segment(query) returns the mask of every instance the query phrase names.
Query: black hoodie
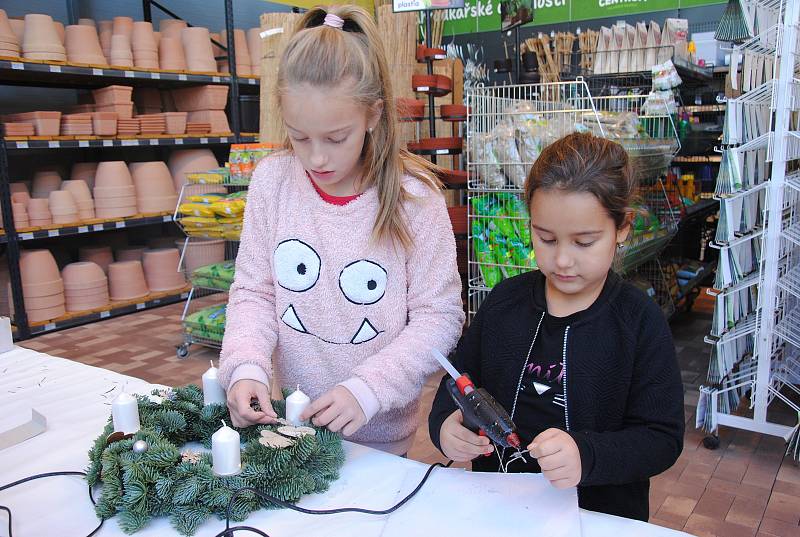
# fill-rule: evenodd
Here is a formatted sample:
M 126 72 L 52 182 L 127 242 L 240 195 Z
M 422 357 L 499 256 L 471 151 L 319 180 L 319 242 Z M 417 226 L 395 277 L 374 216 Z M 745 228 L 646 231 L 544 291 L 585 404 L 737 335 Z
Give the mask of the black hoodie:
M 649 477 L 659 474 L 674 464 L 682 449 L 684 429 L 683 389 L 671 333 L 662 312 L 655 302 L 611 271 L 599 297 L 588 309 L 570 316 L 563 342 L 556 343 L 563 348 L 564 427 L 575 441 L 580 451 L 582 475 L 578 488 L 579 506 L 586 509 L 646 521 L 649 515 Z M 453 362 L 460 373 L 469 373 L 476 386 L 486 388 L 510 413 L 534 330 L 546 312 L 545 277 L 537 270 L 504 281 L 495 287 L 483 303 L 457 348 Z M 437 392 L 429 418 L 430 437 L 440 450 L 439 434 L 443 421 L 457 409 L 443 383 Z M 472 464 L 475 471 L 499 471 L 498 456 L 476 458 Z M 510 464 L 508 471 L 524 470 L 525 466 Z

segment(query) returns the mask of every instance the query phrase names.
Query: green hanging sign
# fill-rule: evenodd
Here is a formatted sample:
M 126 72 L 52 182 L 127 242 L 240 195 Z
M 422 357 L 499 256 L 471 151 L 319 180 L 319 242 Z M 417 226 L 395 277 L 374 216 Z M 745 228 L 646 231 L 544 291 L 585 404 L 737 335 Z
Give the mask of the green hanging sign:
M 534 21 L 526 26 L 538 26 L 614 17 L 623 17 L 631 15 L 684 8 L 725 3 L 725 0 L 532 0 L 534 12 Z M 500 0 L 465 0 L 464 8 L 445 10 L 445 19 L 444 36 L 493 31 L 500 31 Z M 661 24 L 663 20 L 655 19 Z

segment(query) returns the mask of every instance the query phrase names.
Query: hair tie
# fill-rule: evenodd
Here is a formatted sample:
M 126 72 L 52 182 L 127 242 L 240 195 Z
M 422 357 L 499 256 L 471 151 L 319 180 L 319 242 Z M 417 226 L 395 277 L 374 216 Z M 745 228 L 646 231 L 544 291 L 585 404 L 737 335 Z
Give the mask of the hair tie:
M 334 28 L 341 29 L 343 28 L 345 21 L 340 17 L 332 13 L 328 13 L 325 17 L 323 24 Z

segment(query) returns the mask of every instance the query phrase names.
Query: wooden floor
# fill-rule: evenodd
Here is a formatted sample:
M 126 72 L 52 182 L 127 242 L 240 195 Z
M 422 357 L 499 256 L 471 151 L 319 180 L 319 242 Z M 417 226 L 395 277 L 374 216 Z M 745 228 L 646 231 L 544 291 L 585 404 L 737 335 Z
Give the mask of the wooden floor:
M 702 341 L 710 326 L 710 304 L 699 300 L 693 313 L 677 315 L 672 324 L 678 358 L 681 366 L 685 389 L 686 430 L 684 451 L 675 466 L 651 480 L 651 522 L 702 536 L 735 537 L 800 537 L 800 466 L 784 455 L 785 445 L 782 439 L 722 428 L 720 448 L 711 452 L 702 446 L 704 434 L 694 428 L 694 417 L 698 396 L 698 386 L 703 382 L 708 364 L 709 347 Z M 37 337 L 21 344 L 28 348 L 142 378 L 150 382 L 171 385 L 198 383 L 210 360 L 217 358 L 217 351 L 194 346 L 186 359 L 176 357 L 176 346 L 182 343 L 180 320 L 183 305 L 177 304 Z M 427 416 L 439 377 L 428 380 L 423 390 L 419 426 L 410 458 L 426 462 L 443 461 L 443 456 L 431 445 L 427 430 Z

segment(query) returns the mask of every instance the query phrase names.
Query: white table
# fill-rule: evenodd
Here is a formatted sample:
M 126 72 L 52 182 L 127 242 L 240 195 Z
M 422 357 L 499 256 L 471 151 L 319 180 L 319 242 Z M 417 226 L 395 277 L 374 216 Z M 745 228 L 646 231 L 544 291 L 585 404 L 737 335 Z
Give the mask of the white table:
M 577 509 L 575 490 L 556 491 L 538 475 L 473 473 L 457 469 L 436 469 L 419 494 L 392 515 L 379 517 L 356 514 L 309 516 L 286 510 L 256 512 L 245 522 L 275 537 L 294 535 L 380 537 L 416 535 L 459 536 L 469 533 L 489 536 L 521 531 L 551 536 L 616 537 L 676 537 L 687 534 L 645 523 Z M 0 411 L 4 417 L 33 407 L 48 417 L 47 432 L 0 452 L 0 486 L 37 473 L 66 470 L 84 470 L 88 464 L 88 450 L 108 419 L 111 401 L 120 389 L 144 394 L 156 387 L 142 380 L 25 349 L 19 348 L 0 356 Z M 339 478 L 326 494 L 304 497 L 299 505 L 314 509 L 354 506 L 382 510 L 397 502 L 415 487 L 429 466 L 346 442 L 346 461 Z M 88 498 L 85 481 L 78 477 L 59 477 L 31 482 L 0 493 L 0 503 L 13 511 L 15 537 L 61 535 L 66 537 L 87 535 L 98 523 Z M 177 535 L 166 519 L 156 519 L 135 535 L 143 537 Z M 197 537 L 214 536 L 224 525 L 213 517 L 198 530 Z M 98 536 L 123 536 L 115 519 L 107 521 Z M 0 537 L 7 536 L 7 516 L 0 511 Z M 544 509 L 559 513 L 545 518 L 530 515 Z

